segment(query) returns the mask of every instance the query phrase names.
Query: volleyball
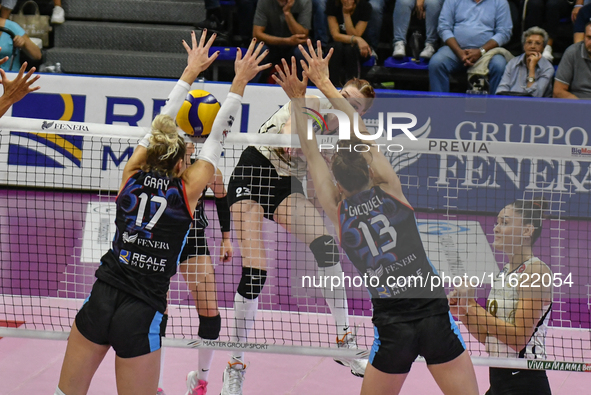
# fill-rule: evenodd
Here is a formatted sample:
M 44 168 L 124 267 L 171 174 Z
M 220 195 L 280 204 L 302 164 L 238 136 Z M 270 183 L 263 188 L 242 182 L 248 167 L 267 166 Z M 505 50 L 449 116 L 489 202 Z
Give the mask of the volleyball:
M 214 120 L 221 106 L 215 97 L 209 92 L 202 90 L 193 90 L 188 93 L 177 115 L 176 120 L 179 127 L 190 136 L 206 136 L 210 134 Z

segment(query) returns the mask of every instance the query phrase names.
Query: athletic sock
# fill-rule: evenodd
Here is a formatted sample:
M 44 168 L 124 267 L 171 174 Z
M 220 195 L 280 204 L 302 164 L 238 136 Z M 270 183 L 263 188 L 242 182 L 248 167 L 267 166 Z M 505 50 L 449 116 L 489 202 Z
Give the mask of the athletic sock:
M 337 335 L 340 339 L 348 332 L 349 328 L 348 307 L 348 303 L 344 284 L 341 284 L 337 287 L 331 287 L 331 282 L 325 282 L 325 286 L 321 288 L 323 295 L 330 309 L 337 328 Z M 343 271 L 339 261 L 335 265 L 327 267 L 318 267 L 318 276 L 322 278 L 335 276 L 341 278 Z
M 232 329 L 232 341 L 243 342 L 247 341 L 249 331 L 253 328 L 256 315 L 258 308 L 258 297 L 254 299 L 248 299 L 236 292 L 234 300 L 234 325 Z M 243 362 L 244 360 L 244 352 L 232 352 L 232 357 L 239 359 Z
M 209 372 L 212 362 L 213 357 L 215 350 L 209 349 L 200 349 L 198 357 L 198 374 L 197 376 L 199 380 L 207 381 Z

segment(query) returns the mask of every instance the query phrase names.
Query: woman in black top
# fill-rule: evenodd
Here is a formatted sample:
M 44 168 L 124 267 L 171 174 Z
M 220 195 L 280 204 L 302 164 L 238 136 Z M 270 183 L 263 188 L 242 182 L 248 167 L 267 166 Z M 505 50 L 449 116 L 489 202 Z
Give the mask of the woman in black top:
M 335 49 L 329 66 L 331 82 L 338 87 L 342 87 L 345 82 L 350 79 L 355 77 L 359 77 L 360 68 L 360 64 L 368 60 L 372 52 L 371 48 L 368 44 L 362 37 L 365 31 L 372 12 L 372 7 L 368 0 L 328 0 L 326 6 L 326 12 L 330 34 L 332 39 L 328 47 Z

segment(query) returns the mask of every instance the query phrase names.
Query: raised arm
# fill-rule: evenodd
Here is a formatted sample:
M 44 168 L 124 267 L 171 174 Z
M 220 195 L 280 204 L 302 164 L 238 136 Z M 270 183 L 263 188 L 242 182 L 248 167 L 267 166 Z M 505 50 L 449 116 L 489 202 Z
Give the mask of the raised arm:
M 191 34 L 192 44 L 191 48 L 183 39 L 183 45 L 187 52 L 188 56 L 187 65 L 181 77 L 168 96 L 167 101 L 161 112 L 175 119 L 177 114 L 189 91 L 191 86 L 200 73 L 208 68 L 218 56 L 219 51 L 209 56 L 209 50 L 215 38 L 215 33 L 206 44 L 205 42 L 206 31 L 204 28 L 198 45 L 194 30 Z M 123 187 L 128 178 L 140 169 L 145 164 L 151 131 L 140 141 L 133 154 L 126 164 L 123 173 L 121 188 Z
M 258 66 L 267 54 L 267 51 L 261 53 L 263 42 L 256 46 L 256 39 L 253 39 L 243 57 L 241 49 L 238 49 L 235 65 L 235 75 L 227 97 L 223 103 L 213 123 L 212 130 L 204 144 L 198 156 L 198 160 L 184 171 L 181 176 L 185 184 L 188 201 L 191 208 L 195 207 L 202 192 L 216 170 L 223 146 L 223 138 L 230 130 L 234 120 L 240 110 L 242 97 L 247 83 L 261 71 L 271 66 L 270 64 Z
M 303 153 L 307 159 L 309 171 L 316 186 L 317 197 L 324 210 L 334 225 L 338 224 L 338 204 L 340 200 L 340 195 L 338 190 L 334 183 L 329 169 L 324 159 L 319 152 L 315 134 L 312 134 L 312 139 L 308 140 L 307 133 L 307 117 L 304 112 L 306 107 L 308 107 L 305 96 L 307 83 L 307 77 L 304 77 L 302 82 L 297 78 L 295 57 L 291 58 L 291 71 L 286 61 L 282 59 L 283 65 L 283 69 L 276 65 L 277 75 L 273 75 L 274 79 L 284 90 L 291 100 L 292 127 L 291 130 L 296 130 L 299 138 Z M 328 56 L 330 57 L 332 53 L 332 49 Z
M 309 54 L 300 45 L 300 50 L 308 63 L 302 62 L 302 66 L 306 77 L 310 78 L 321 91 L 330 101 L 334 108 L 343 112 L 349 117 L 352 135 L 353 135 L 353 121 L 356 113 L 354 108 L 350 104 L 341 94 L 332 83 L 329 78 L 328 65 L 330 59 L 331 51 L 324 59 L 320 42 L 318 42 L 316 51 L 308 39 Z M 378 149 L 373 140 L 367 140 L 361 139 L 363 143 L 369 146 L 371 156 L 367 156 L 368 163 L 372 170 L 373 174 L 374 184 L 378 184 L 383 189 L 404 203 L 409 204 L 402 191 L 400 180 L 386 157 Z M 364 123 L 360 118 L 359 123 L 359 130 L 361 134 L 368 134 Z

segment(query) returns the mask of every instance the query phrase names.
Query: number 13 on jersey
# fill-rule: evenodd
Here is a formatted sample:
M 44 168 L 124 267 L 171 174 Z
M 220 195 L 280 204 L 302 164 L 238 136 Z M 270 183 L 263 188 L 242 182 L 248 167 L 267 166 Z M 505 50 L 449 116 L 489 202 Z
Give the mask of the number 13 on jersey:
M 371 223 L 372 227 L 379 222 L 383 225 L 380 227 L 379 236 L 387 234 L 390 236 L 391 241 L 380 247 L 382 254 L 396 247 L 397 239 L 397 233 L 395 229 L 391 226 L 389 221 L 387 217 L 383 214 L 379 214 L 371 219 Z M 360 222 L 358 226 L 362 231 L 367 243 L 371 253 L 374 257 L 379 255 L 380 253 L 372 236 L 368 226 L 365 222 Z

